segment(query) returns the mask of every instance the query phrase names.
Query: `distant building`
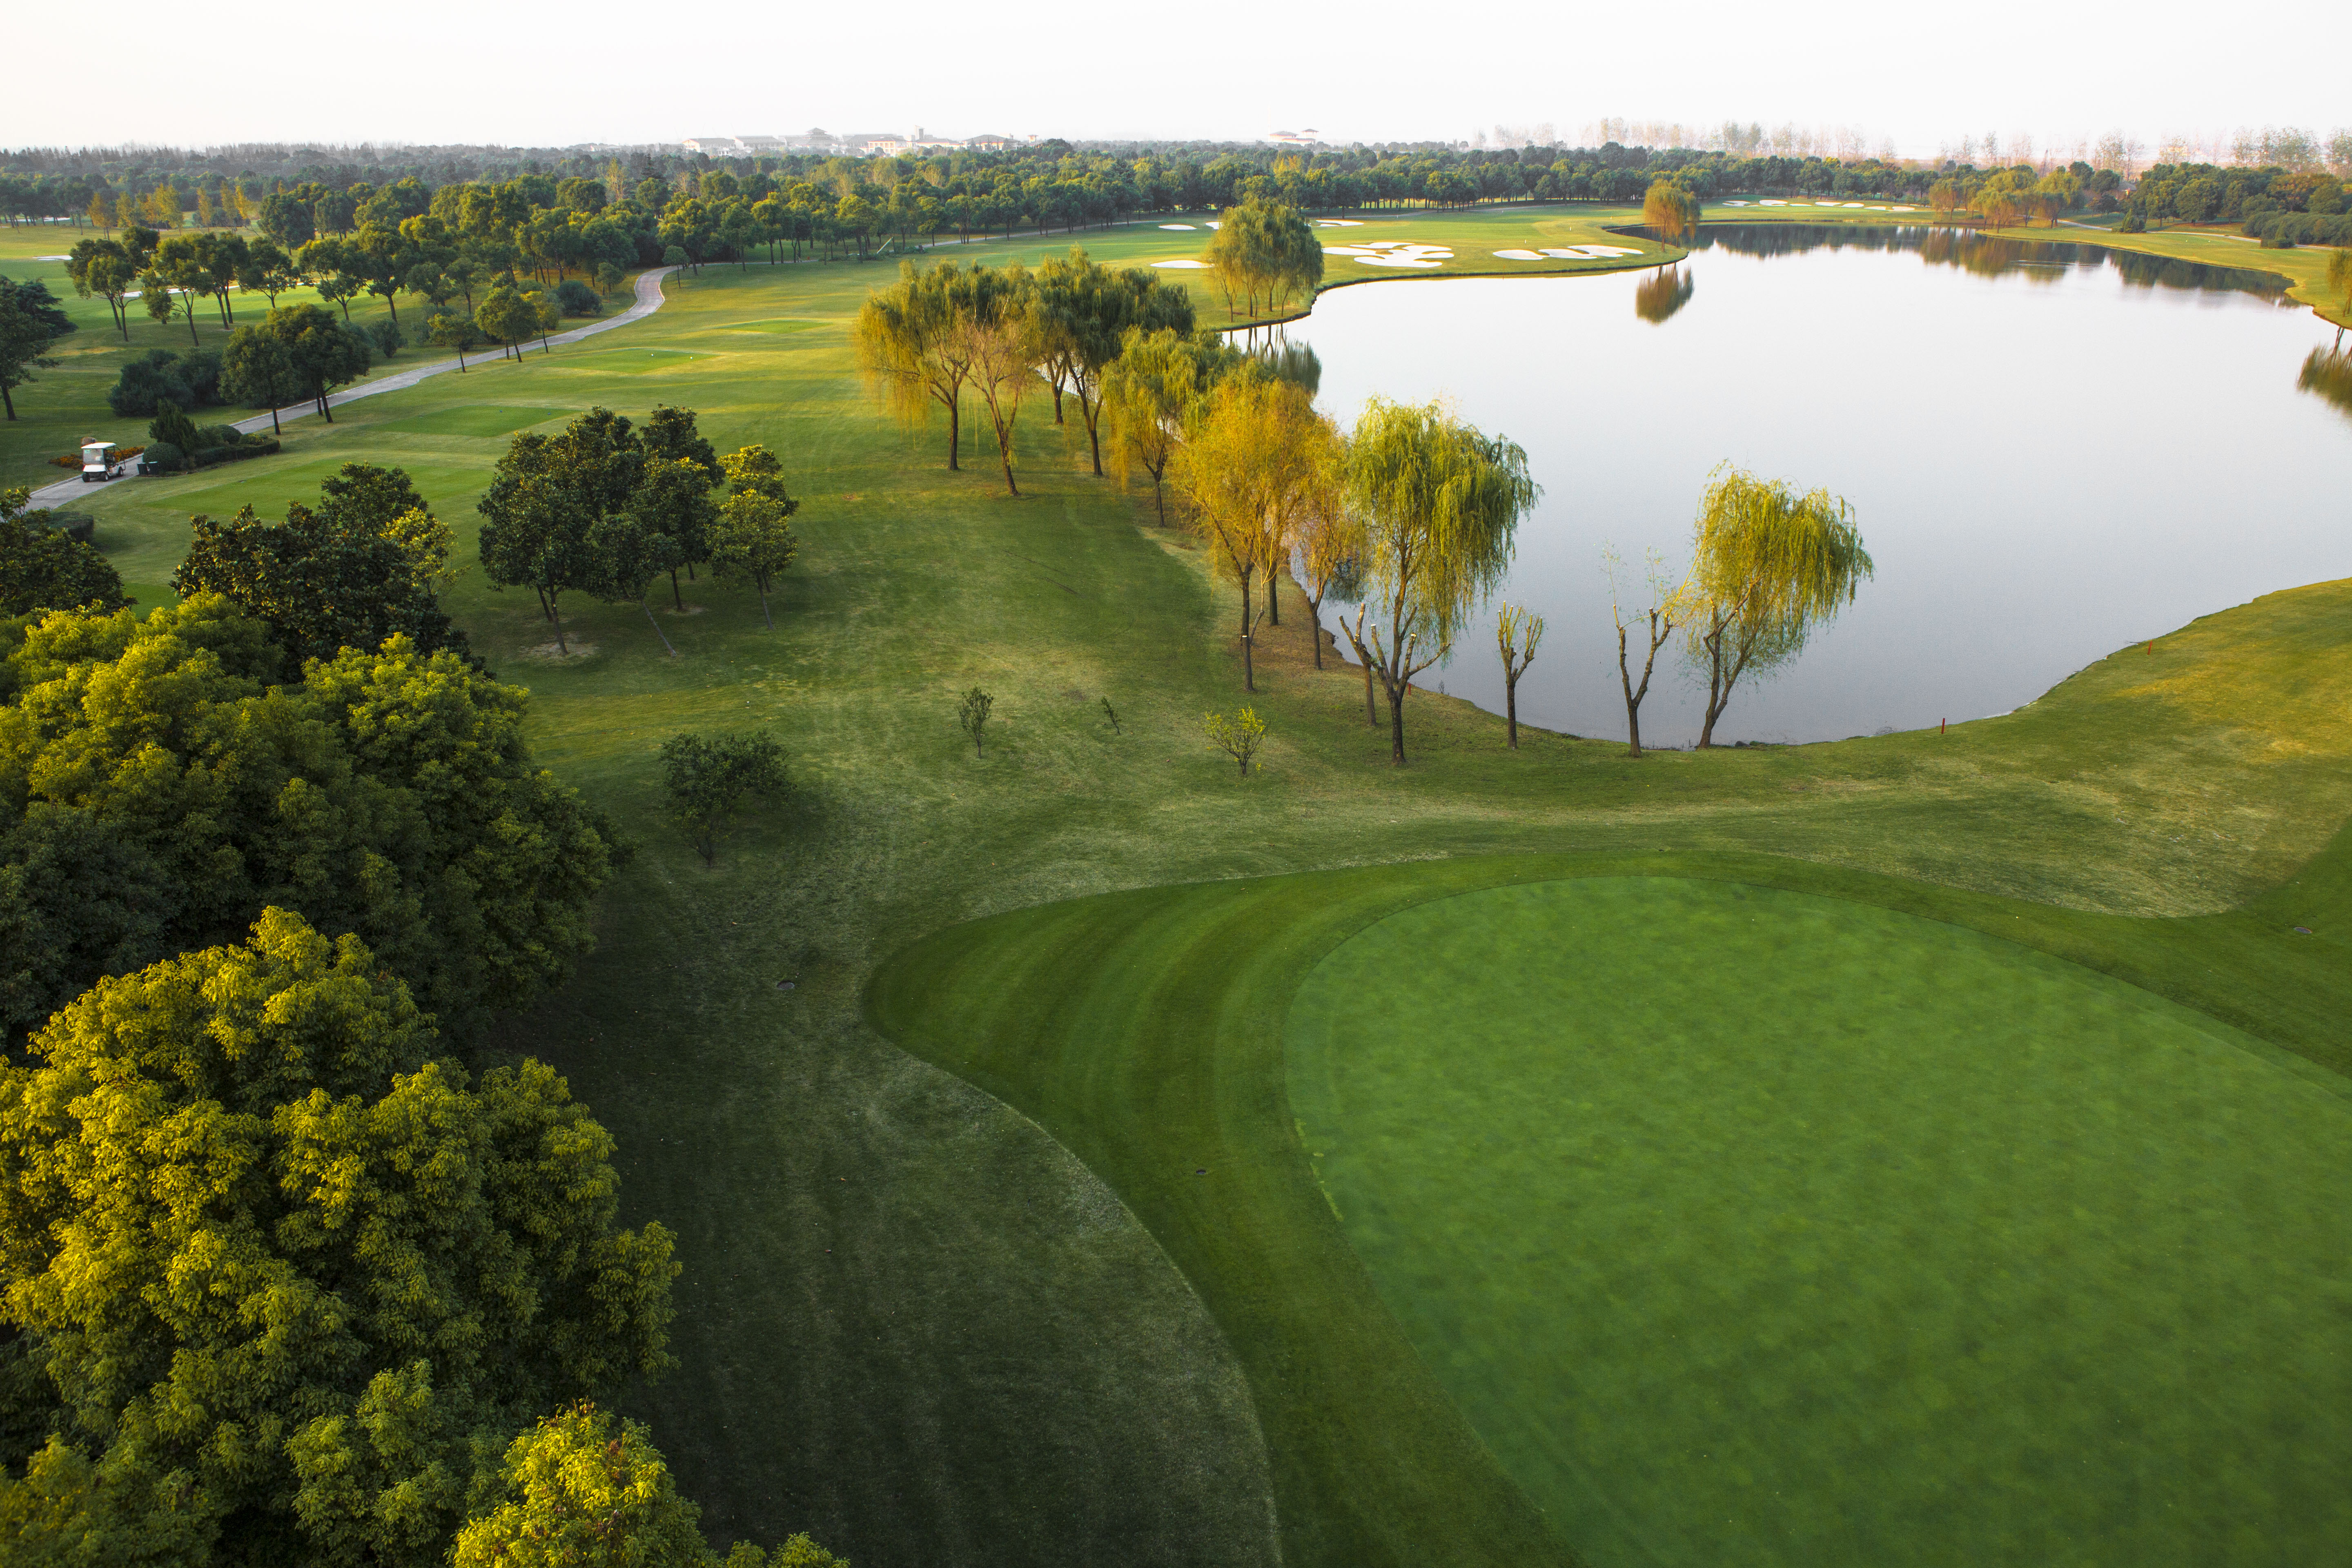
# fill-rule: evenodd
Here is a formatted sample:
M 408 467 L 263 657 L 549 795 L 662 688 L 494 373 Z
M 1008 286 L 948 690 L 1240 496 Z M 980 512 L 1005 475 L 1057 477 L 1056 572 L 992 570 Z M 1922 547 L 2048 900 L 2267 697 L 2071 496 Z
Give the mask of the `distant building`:
M 1270 133 L 1266 139 L 1270 142 L 1279 145 L 1312 146 L 1318 144 L 1319 140 L 1317 131 L 1312 127 L 1302 132 L 1278 131 Z

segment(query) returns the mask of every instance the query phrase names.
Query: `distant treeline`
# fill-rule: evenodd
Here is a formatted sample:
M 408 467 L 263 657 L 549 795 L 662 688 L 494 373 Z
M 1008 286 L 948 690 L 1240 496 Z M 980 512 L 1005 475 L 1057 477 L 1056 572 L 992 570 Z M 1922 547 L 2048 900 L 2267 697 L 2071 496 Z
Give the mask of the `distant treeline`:
M 2329 174 L 2200 164 L 2158 165 L 2149 170 L 2126 204 L 2125 229 L 2131 233 L 2173 222 L 2242 224 L 2245 232 L 2275 247 L 2305 243 L 2352 244 L 2352 216 L 2347 216 L 2347 195 L 2344 183 Z

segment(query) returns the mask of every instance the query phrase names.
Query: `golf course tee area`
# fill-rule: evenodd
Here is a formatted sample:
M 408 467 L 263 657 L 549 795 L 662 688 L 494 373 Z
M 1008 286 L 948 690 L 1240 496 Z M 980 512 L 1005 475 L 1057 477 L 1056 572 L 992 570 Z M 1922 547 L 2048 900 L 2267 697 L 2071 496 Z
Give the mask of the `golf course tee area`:
M 201 472 L 125 479 L 73 497 L 140 615 L 174 599 L 193 514 L 276 520 L 352 462 L 400 468 L 453 534 L 439 603 L 500 681 L 525 689 L 532 763 L 574 790 L 625 841 L 593 910 L 596 945 L 568 979 L 469 1046 L 477 1070 L 549 1063 L 612 1135 L 618 1222 L 675 1237 L 672 1365 L 611 1401 L 655 1442 L 711 1542 L 803 1531 L 857 1565 L 2319 1564 L 2352 1542 L 2352 581 L 2283 583 L 2182 626 L 2153 625 L 2013 712 L 1821 744 L 1651 750 L 1549 731 L 1455 699 L 1433 667 L 1409 688 L 1409 762 L 1286 554 L 1246 664 L 1237 593 L 1169 489 L 1097 474 L 1075 398 L 1059 422 L 1041 384 L 1001 442 L 976 393 L 961 405 L 957 468 L 944 418 L 901 421 L 862 373 L 853 328 L 897 259 L 681 267 L 643 320 L 286 420 L 281 451 Z M 796 552 L 763 594 L 742 572 L 644 573 L 629 592 L 567 592 L 561 638 L 530 584 L 491 581 L 477 507 L 520 435 L 553 438 L 604 408 L 644 426 L 676 407 L 726 457 L 762 446 L 780 464 Z M 1511 289 L 1625 287 L 1611 271 L 1680 256 L 1625 206 L 1371 213 L 1332 231 L 1332 281 L 1444 289 L 1448 274 L 1586 273 Z M 684 734 L 773 737 L 790 787 L 698 844 L 668 793 L 662 747 Z M 1083 245 L 1190 289 L 1204 323 L 1208 230 L 1157 225 L 940 246 L 921 264 L 1034 266 Z M 100 332 L 42 385 L 73 389 L 2 457 L 48 483 L 83 424 L 108 438 Z M 1243 769 L 1208 738 L 1246 709 L 1265 726 Z M 1704 472 L 1661 477 L 1677 509 L 1697 502 Z M 167 344 L 134 321 L 106 355 Z M 1462 645 L 1492 658 L 1494 606 Z

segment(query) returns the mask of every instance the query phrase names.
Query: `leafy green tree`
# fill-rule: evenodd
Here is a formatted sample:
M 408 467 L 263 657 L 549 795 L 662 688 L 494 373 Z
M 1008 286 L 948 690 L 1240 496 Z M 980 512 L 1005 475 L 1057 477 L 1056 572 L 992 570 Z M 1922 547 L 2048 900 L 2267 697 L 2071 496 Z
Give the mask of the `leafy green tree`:
M 993 698 L 981 688 L 974 687 L 962 695 L 959 708 L 959 724 L 974 742 L 976 757 L 983 754 L 982 736 L 992 711 Z
M 1653 182 L 1643 200 L 1643 224 L 1672 239 L 1696 237 L 1702 209 L 1696 194 L 1680 181 L 1662 178 Z
M 800 504 L 785 489 L 781 463 L 766 447 L 754 444 L 719 459 L 732 491 L 719 504 L 717 520 L 709 534 L 711 559 L 721 575 L 741 574 L 751 577 L 759 592 L 767 629 L 774 629 L 769 599 L 775 575 L 787 568 L 797 553 L 797 542 L 789 522 Z
M 714 863 L 720 844 L 740 813 L 780 799 L 789 787 L 782 748 L 773 735 L 763 732 L 680 735 L 664 742 L 661 751 L 666 785 L 675 815 L 707 865 Z
M 874 290 L 861 308 L 854 330 L 862 371 L 908 427 L 928 420 L 934 405 L 946 410 L 949 424 L 948 468 L 960 468 L 961 400 L 972 373 L 971 346 L 961 326 L 971 274 L 952 261 L 919 271 L 911 260 L 903 260 L 897 284 Z
M 0 276 L 0 406 L 10 422 L 17 418 L 13 404 L 13 389 L 33 379 L 35 370 L 52 368 L 60 362 L 44 353 L 58 338 L 73 330 L 70 321 L 39 280 L 20 284 Z
M 1224 209 L 1209 246 L 1209 265 L 1226 299 L 1229 316 L 1238 295 L 1255 316 L 1262 300 L 1267 310 L 1281 309 L 1302 288 L 1311 298 L 1324 273 L 1324 258 L 1320 239 L 1303 216 L 1286 205 L 1254 196 L 1238 205 Z
M 1368 403 L 1348 444 L 1348 488 L 1364 527 L 1367 602 L 1343 628 L 1384 691 L 1390 708 L 1393 765 L 1405 763 L 1402 706 L 1415 675 L 1447 656 L 1475 605 L 1498 584 L 1512 554 L 1517 522 L 1540 494 L 1517 445 L 1463 424 L 1441 404 L 1405 406 L 1375 397 Z M 1384 617 L 1365 627 L 1365 614 L 1376 608 Z
M 301 279 L 292 257 L 271 237 L 262 235 L 250 239 L 236 273 L 238 288 L 265 294 L 270 309 L 276 309 L 278 295 L 298 287 Z
M 461 374 L 466 371 L 465 353 L 487 340 L 471 312 L 443 311 L 427 317 L 426 329 L 429 341 L 436 345 L 453 349 L 457 353 Z
M 0 929 L 152 930 L 158 948 L 124 952 L 133 963 L 232 938 L 270 904 L 295 910 L 323 929 L 355 932 L 407 979 L 446 1031 L 468 1037 L 491 1013 L 520 1007 L 566 975 L 592 944 L 587 906 L 609 872 L 608 829 L 569 791 L 534 765 L 522 739 L 527 693 L 496 682 L 449 651 L 425 657 L 404 638 L 309 666 L 300 686 L 281 686 L 287 658 L 266 626 L 219 596 L 203 595 L 145 616 L 53 615 L 30 626 L 5 667 L 16 696 L 0 712 L 0 830 L 8 834 L 5 865 L 32 866 L 70 825 L 26 828 L 42 813 L 83 813 L 114 864 L 146 867 L 137 879 L 66 889 L 27 874 L 0 879 Z M 0 967 L 7 1030 L 21 1035 L 108 972 L 75 966 L 40 950 L 7 950 Z M 126 912 L 84 920 L 66 898 L 110 900 Z
M 19 488 L 0 492 L 0 616 L 22 616 L 41 609 L 71 609 L 88 606 L 109 612 L 131 605 L 115 568 L 90 543 L 72 538 L 50 523 L 48 510 L 28 510 L 29 491 Z
M 184 596 L 204 592 L 223 595 L 246 613 L 268 623 L 275 637 L 297 662 L 332 658 L 343 647 L 374 651 L 394 636 L 404 637 L 421 652 L 467 652 L 466 637 L 439 606 L 430 574 L 421 575 L 407 542 L 391 536 L 383 522 L 363 521 L 330 505 L 315 510 L 296 502 L 282 524 L 261 521 L 249 504 L 226 522 L 201 514 L 192 520 L 190 551 L 173 576 L 173 589 Z
M 1253 759 L 1262 747 L 1266 730 L 1264 720 L 1246 705 L 1231 718 L 1213 712 L 1204 715 L 1204 729 L 1211 742 L 1237 761 L 1243 779 L 1248 778 Z
M 188 952 L 99 984 L 54 1017 L 34 1040 L 31 1066 L 0 1068 L 0 1313 L 16 1331 L 56 1445 L 94 1456 L 88 1473 L 51 1457 L 50 1510 L 100 1512 L 166 1492 L 214 1560 L 430 1566 L 442 1563 L 491 1453 L 538 1412 L 664 1368 L 673 1264 L 667 1231 L 619 1229 L 612 1140 L 542 1063 L 495 1068 L 476 1083 L 450 1059 L 406 988 L 357 937 L 331 940 L 289 910 L 265 909 L 246 942 Z
M 570 645 L 559 614 L 562 594 L 574 590 L 593 592 L 612 576 L 590 536 L 601 521 L 625 513 L 641 486 L 646 458 L 643 443 L 627 420 L 598 406 L 572 423 L 553 438 L 528 432 L 516 436 L 477 508 L 485 520 L 479 534 L 480 560 L 495 586 L 531 586 L 557 635 L 558 648 L 568 655 Z
M 267 407 L 271 414 L 273 433 L 281 433 L 278 414 L 280 407 L 302 395 L 304 388 L 285 340 L 261 327 L 247 325 L 233 332 L 222 353 L 220 389 L 227 397 L 249 407 Z
M 198 300 L 214 294 L 218 280 L 206 263 L 207 258 L 195 235 L 178 234 L 163 237 L 142 282 L 142 296 L 158 322 L 168 321 L 174 309 L 184 318 L 194 347 L 200 345 L 194 320 Z M 160 312 L 155 309 L 159 300 L 166 307 Z
M 678 567 L 710 560 L 712 531 L 718 521 L 718 508 L 711 499 L 713 475 L 691 460 L 649 456 L 637 492 L 632 499 L 631 514 L 649 535 L 665 542 L 660 549 L 673 587 L 674 607 L 684 610 L 677 575 Z
M 329 394 L 365 374 L 373 358 L 367 342 L 319 306 L 304 303 L 271 310 L 259 330 L 280 344 L 291 366 L 294 383 L 328 422 L 333 422 Z
M 159 400 L 155 417 L 149 424 L 148 432 L 151 443 L 170 446 L 186 454 L 192 454 L 203 445 L 202 435 L 191 417 L 175 403 L 169 399 Z
M 1048 259 L 1036 272 L 1035 319 L 1044 370 L 1055 395 L 1055 424 L 1062 424 L 1064 388 L 1073 395 L 1087 435 L 1092 472 L 1102 477 L 1101 428 L 1104 374 L 1119 356 L 1127 331 L 1168 330 L 1189 336 L 1195 325 L 1189 293 L 1138 267 L 1113 271 L 1091 260 L 1084 250 L 1074 248 L 1067 258 Z
M 1706 749 L 1740 678 L 1782 667 L 1801 654 L 1812 628 L 1834 618 L 1874 571 L 1847 502 L 1822 489 L 1801 496 L 1784 480 L 1767 481 L 1726 464 L 1713 473 L 1696 523 L 1692 574 L 1685 594 L 1687 651 L 1708 678 L 1707 705 L 1698 745 Z
M 110 238 L 84 238 L 72 247 L 68 259 L 68 275 L 79 298 L 104 298 L 125 343 L 129 341 L 126 297 L 137 284 L 140 269 L 121 243 Z
M 1137 326 L 1123 334 L 1120 354 L 1105 372 L 1103 405 L 1112 461 L 1124 482 L 1139 467 L 1153 479 L 1158 521 L 1167 523 L 1164 482 L 1170 465 L 1182 446 L 1185 419 L 1214 382 L 1230 351 L 1165 328 L 1148 332 Z

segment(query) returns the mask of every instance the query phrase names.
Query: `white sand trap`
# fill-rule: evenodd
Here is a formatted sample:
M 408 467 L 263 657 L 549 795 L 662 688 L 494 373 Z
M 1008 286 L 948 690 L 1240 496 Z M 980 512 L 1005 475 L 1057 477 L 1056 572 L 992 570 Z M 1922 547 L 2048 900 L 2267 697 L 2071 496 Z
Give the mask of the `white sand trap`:
M 1191 231 L 1195 229 L 1196 226 L 1183 223 L 1168 223 L 1158 226 L 1164 230 L 1175 230 Z
M 1593 259 L 1641 255 L 1641 251 L 1635 248 L 1588 244 L 1566 247 L 1547 247 L 1543 254 L 1548 257 L 1564 259 Z
M 1211 264 L 1195 259 L 1185 258 L 1158 261 L 1152 264 L 1155 268 L 1177 269 L 1210 269 Z
M 1887 210 L 1895 212 L 1910 212 L 1917 210 L 1914 205 L 1895 205 Z
M 1865 208 L 1869 204 L 1858 202 L 1850 202 L 1843 204 L 1846 207 L 1853 208 Z
M 1790 205 L 1786 200 L 1777 199 L 1761 199 L 1759 205 L 1769 207 L 1777 206 L 1785 206 Z
M 1741 207 L 1748 205 L 1748 202 L 1742 200 L 1730 200 L 1721 204 L 1727 206 Z
M 1368 241 L 1359 247 L 1348 247 L 1357 252 L 1353 258 L 1363 265 L 1434 268 L 1441 261 L 1454 259 L 1454 253 L 1450 247 L 1414 242 L 1394 241 Z
M 1207 229 L 1213 230 L 1217 230 L 1221 228 L 1221 222 L 1217 221 L 1209 221 L 1204 226 Z
M 1339 227 L 1363 226 L 1363 220 L 1346 220 L 1325 218 L 1315 220 L 1316 226 Z
M 1495 251 L 1491 254 L 1498 258 L 1518 261 L 1532 261 L 1545 259 L 1540 252 L 1520 248 L 1512 248 Z

